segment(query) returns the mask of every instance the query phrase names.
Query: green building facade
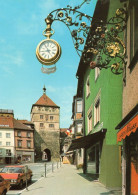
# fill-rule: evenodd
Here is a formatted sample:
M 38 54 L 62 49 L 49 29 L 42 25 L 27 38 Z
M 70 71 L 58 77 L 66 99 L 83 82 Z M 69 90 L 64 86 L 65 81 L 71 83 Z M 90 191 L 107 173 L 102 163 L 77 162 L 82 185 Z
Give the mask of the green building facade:
M 85 140 L 87 143 L 85 148 L 84 163 L 84 172 L 89 173 L 96 177 L 102 183 L 107 187 L 112 188 L 121 188 L 122 179 L 121 160 L 121 145 L 122 144 L 118 145 L 117 140 L 117 134 L 115 130 L 116 124 L 121 120 L 122 116 L 122 74 L 118 75 L 113 74 L 110 69 L 105 69 L 99 70 L 98 68 L 92 69 L 90 68 L 89 64 L 85 65 L 81 59 L 78 69 L 77 74 L 80 83 L 80 79 L 82 83 L 79 87 L 83 86 L 83 111 L 84 121 L 83 125 Z M 105 2 L 102 6 L 107 15 L 106 18 L 107 20 L 113 16 L 118 8 L 122 7 L 122 3 L 120 3 L 120 0 L 110 0 Z M 98 16 L 99 18 L 98 12 L 102 16 L 102 11 L 97 4 L 95 12 L 94 17 Z M 92 57 L 93 61 L 95 59 Z

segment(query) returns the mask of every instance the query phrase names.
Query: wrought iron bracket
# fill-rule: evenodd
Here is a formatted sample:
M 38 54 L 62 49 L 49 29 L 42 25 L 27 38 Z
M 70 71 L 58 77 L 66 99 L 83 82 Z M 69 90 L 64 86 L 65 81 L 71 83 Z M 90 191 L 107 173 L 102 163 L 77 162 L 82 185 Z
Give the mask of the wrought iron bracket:
M 88 3 L 92 0 L 84 0 L 81 5 L 74 7 L 74 8 L 68 5 L 66 8 L 62 8 L 54 10 L 49 14 L 45 20 L 47 27 L 45 31 L 44 30 L 44 35 L 50 37 L 53 33 L 51 26 L 53 22 L 58 21 L 63 22 L 68 28 L 71 34 L 73 40 L 74 46 L 76 50 L 78 55 L 83 59 L 84 63 L 88 63 L 92 69 L 96 67 L 101 68 L 99 69 L 106 68 L 104 69 L 111 68 L 111 71 L 115 74 L 119 74 L 123 72 L 123 68 L 126 63 L 126 48 L 121 38 L 121 34 L 124 30 L 126 28 L 127 14 L 126 8 L 121 8 L 117 9 L 115 15 L 107 21 L 103 21 L 101 20 L 97 21 L 90 16 L 79 11 L 84 3 Z

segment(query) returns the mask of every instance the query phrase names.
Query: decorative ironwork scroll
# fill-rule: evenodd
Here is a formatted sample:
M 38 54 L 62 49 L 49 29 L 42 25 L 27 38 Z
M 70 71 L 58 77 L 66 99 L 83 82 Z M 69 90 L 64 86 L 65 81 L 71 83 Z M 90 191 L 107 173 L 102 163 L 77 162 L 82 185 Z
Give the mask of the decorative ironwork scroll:
M 123 8 L 117 9 L 114 17 L 110 18 L 109 20 L 105 22 L 101 20 L 99 21 L 94 21 L 92 17 L 79 11 L 84 3 L 88 3 L 92 0 L 84 0 L 81 5 L 74 7 L 74 8 L 68 5 L 66 8 L 57 9 L 53 11 L 47 16 L 46 21 L 47 19 L 51 21 L 51 25 L 55 21 L 60 21 L 64 23 L 68 28 L 71 34 L 73 40 L 74 46 L 79 56 L 83 59 L 84 63 L 89 63 L 91 68 L 99 67 L 100 69 L 105 68 L 111 68 L 111 71 L 115 74 L 120 74 L 123 70 L 123 66 L 126 62 L 125 53 L 126 55 L 126 49 L 124 44 L 120 37 L 121 31 L 122 33 L 126 26 L 126 10 Z

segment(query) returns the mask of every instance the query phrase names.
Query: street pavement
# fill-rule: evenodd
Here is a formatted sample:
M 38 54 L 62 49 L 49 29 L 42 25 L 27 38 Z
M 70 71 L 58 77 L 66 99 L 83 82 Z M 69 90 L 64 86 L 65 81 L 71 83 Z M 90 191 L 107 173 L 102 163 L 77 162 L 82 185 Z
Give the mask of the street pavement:
M 82 173 L 82 170 L 77 170 L 75 166 L 73 165 L 66 164 L 62 164 L 61 166 L 52 173 L 47 174 L 46 177 L 43 177 L 39 179 L 39 180 L 28 187 L 28 190 L 25 189 L 18 194 L 25 195 L 121 195 L 121 192 L 119 191 L 106 189 L 98 180 L 95 180 L 87 176 Z

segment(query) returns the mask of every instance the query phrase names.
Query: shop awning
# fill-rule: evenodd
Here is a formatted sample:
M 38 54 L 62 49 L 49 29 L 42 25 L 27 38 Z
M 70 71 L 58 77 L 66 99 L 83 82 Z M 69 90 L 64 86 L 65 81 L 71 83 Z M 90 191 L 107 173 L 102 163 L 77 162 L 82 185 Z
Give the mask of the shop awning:
M 130 136 L 131 133 L 135 133 L 138 128 L 138 106 L 137 104 L 135 108 L 134 106 L 134 110 L 133 108 L 130 113 L 117 125 L 116 129 L 120 129 L 119 130 L 117 134 L 117 142 L 120 142 L 121 140 L 126 138 L 126 136 Z
M 88 148 L 93 145 L 99 141 L 100 141 L 104 138 L 106 131 L 106 129 L 103 129 L 99 131 L 89 135 L 76 139 L 72 140 L 72 142 L 68 150 L 69 151 L 70 151 L 82 148 Z

